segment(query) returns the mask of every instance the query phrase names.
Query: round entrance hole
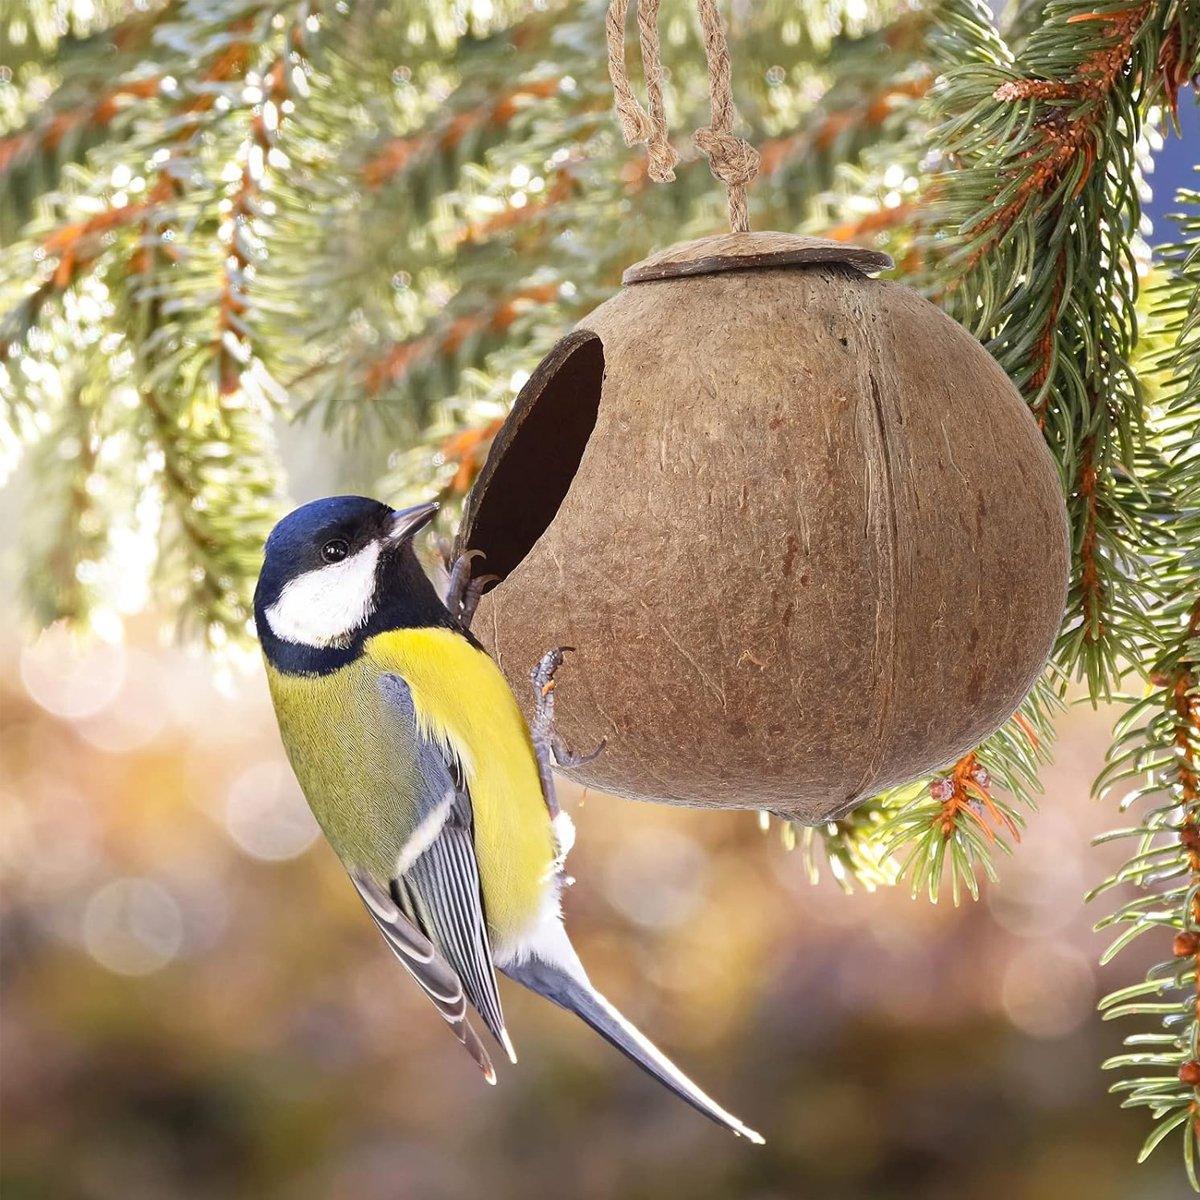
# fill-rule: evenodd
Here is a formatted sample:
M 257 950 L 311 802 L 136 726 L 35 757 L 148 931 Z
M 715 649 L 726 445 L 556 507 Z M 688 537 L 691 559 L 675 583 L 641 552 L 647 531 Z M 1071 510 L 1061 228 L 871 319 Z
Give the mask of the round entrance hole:
M 467 502 L 455 550 L 478 550 L 484 553 L 474 564 L 474 573 L 495 575 L 500 583 L 520 564 L 554 519 L 573 481 L 597 419 L 604 374 L 604 357 L 601 339 L 589 330 L 577 330 L 559 341 L 528 380 L 494 443 Z

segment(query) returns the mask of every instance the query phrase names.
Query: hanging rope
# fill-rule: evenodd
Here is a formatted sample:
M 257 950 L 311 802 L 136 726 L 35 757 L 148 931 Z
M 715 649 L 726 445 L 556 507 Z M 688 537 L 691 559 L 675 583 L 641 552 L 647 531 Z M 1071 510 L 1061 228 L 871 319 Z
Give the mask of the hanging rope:
M 662 90 L 662 65 L 658 26 L 659 0 L 637 0 L 637 15 L 640 46 L 649 107 L 648 113 L 633 93 L 625 63 L 625 22 L 629 0 L 611 0 L 606 21 L 609 69 L 618 120 L 627 145 L 646 144 L 649 176 L 658 183 L 673 180 L 677 156 L 669 140 Z M 730 59 L 725 31 L 716 0 L 697 0 L 699 23 L 707 60 L 711 116 L 710 125 L 694 134 L 696 148 L 707 157 L 711 171 L 727 188 L 730 226 L 735 233 L 749 230 L 746 190 L 758 173 L 759 154 L 748 142 L 732 133 L 737 116 L 732 94 Z

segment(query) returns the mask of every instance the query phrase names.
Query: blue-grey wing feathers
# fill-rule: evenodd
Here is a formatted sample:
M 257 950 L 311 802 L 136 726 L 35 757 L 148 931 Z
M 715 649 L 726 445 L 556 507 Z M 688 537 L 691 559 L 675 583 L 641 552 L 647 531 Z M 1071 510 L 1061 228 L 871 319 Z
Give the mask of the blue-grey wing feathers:
M 467 998 L 510 1057 L 516 1059 L 505 1028 L 493 964 L 474 846 L 472 805 L 461 765 L 450 751 L 424 735 L 418 727 L 411 693 L 403 679 L 391 673 L 382 677 L 380 686 L 396 719 L 411 728 L 417 765 L 416 821 L 412 835 L 401 850 L 391 888 L 392 897 L 414 925 L 435 945 L 459 978 Z
M 468 998 L 511 1057 L 512 1051 L 505 1029 L 492 962 L 491 950 L 481 905 L 479 879 L 471 828 L 460 824 L 457 810 L 453 808 L 442 830 L 395 885 L 398 900 L 413 919 L 443 951 L 461 979 Z

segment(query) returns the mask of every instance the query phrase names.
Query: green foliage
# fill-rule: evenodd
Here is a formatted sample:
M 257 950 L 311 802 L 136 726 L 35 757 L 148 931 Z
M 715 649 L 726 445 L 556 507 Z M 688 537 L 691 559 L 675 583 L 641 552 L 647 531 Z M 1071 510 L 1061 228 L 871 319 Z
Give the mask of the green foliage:
M 899 866 L 883 841 L 881 833 L 889 817 L 899 805 L 916 798 L 923 785 L 917 784 L 859 805 L 839 819 L 814 826 L 803 826 L 791 820 L 783 821 L 779 838 L 787 851 L 799 850 L 806 878 L 815 886 L 825 869 L 844 892 L 850 893 L 856 883 L 868 891 L 895 884 L 899 877 Z M 771 826 L 768 814 L 762 813 L 759 821 L 765 832 Z
M 1020 833 L 1021 809 L 985 794 L 992 779 L 1020 804 L 1029 805 L 1051 730 L 1054 700 L 1072 673 L 1082 678 L 1092 699 L 1110 697 L 1124 673 L 1136 669 L 1152 681 L 1148 696 L 1133 704 L 1118 728 L 1101 792 L 1135 777 L 1143 782 L 1123 804 L 1150 804 L 1137 826 L 1113 836 L 1135 838 L 1134 856 L 1101 890 L 1132 884 L 1139 892 L 1103 923 L 1121 930 L 1110 955 L 1146 931 L 1173 930 L 1175 958 L 1105 1000 L 1105 1016 L 1151 1015 L 1161 1028 L 1129 1036 L 1127 1053 L 1106 1064 L 1138 1073 L 1115 1088 L 1156 1117 L 1143 1156 L 1179 1129 L 1189 1179 L 1195 1188 L 1200 1067 L 1196 959 L 1200 941 L 1200 842 L 1196 835 L 1200 741 L 1200 488 L 1197 484 L 1200 440 L 1200 277 L 1193 215 L 1187 226 L 1194 243 L 1165 252 L 1172 277 L 1139 321 L 1138 284 L 1148 253 L 1139 240 L 1139 197 L 1150 144 L 1142 135 L 1147 121 L 1165 128 L 1180 85 L 1197 72 L 1200 48 L 1195 12 L 1179 3 L 1022 5 L 1002 38 L 982 4 L 954 1 L 938 6 L 936 42 L 944 66 L 931 98 L 941 170 L 927 186 L 928 212 L 917 230 L 928 290 L 980 336 L 1025 394 L 1060 465 L 1071 520 L 1074 564 L 1066 621 L 1053 672 L 998 737 L 928 784 L 877 798 L 847 820 L 803 836 L 807 856 L 819 840 L 836 874 L 859 871 L 868 887 L 895 876 L 936 898 L 948 871 L 951 895 L 976 894 L 979 873 L 994 877 L 992 855 Z
M 970 65 L 947 70 L 936 96 L 946 169 L 936 185 L 927 238 L 940 292 L 951 311 L 982 338 L 1028 399 L 1061 466 L 1071 520 L 1075 565 L 1058 659 L 1064 671 L 1081 673 L 1093 697 L 1108 695 L 1128 663 L 1137 661 L 1145 628 L 1139 559 L 1151 499 L 1135 480 L 1144 436 L 1144 400 L 1130 362 L 1137 334 L 1136 312 L 1141 138 L 1144 121 L 1178 84 L 1177 73 L 1160 65 L 1166 45 L 1183 30 L 1184 11 L 1170 2 L 1096 6 L 1089 0 L 1054 1 L 1021 43 L 1015 58 L 986 37 Z M 1190 42 L 1178 50 L 1186 62 L 1197 55 L 1194 31 L 1186 30 Z
M 1134 1074 L 1113 1086 L 1125 1105 L 1147 1107 L 1156 1122 L 1143 1148 L 1143 1158 L 1176 1129 L 1181 1132 L 1185 1167 L 1193 1189 L 1198 1191 L 1200 1048 L 1197 965 L 1200 954 L 1200 438 L 1200 192 L 1185 193 L 1184 242 L 1165 253 L 1168 275 L 1153 297 L 1152 316 L 1166 335 L 1164 347 L 1148 367 L 1162 389 L 1150 416 L 1160 436 L 1154 483 L 1170 503 L 1162 518 L 1169 531 L 1146 559 L 1144 586 L 1154 599 L 1146 614 L 1150 629 L 1144 653 L 1152 664 L 1148 692 L 1130 705 L 1116 728 L 1106 767 L 1096 784 L 1101 796 L 1126 787 L 1119 807 L 1137 814 L 1135 824 L 1106 836 L 1132 842 L 1131 858 L 1093 894 L 1130 893 L 1098 926 L 1115 931 L 1105 961 L 1147 933 L 1167 946 L 1172 957 L 1151 968 L 1143 981 L 1114 991 L 1100 1005 L 1106 1019 L 1133 1017 L 1150 1023 L 1150 1030 L 1126 1035 L 1126 1051 L 1104 1065 Z
M 286 63 L 285 83 L 300 66 L 297 25 L 280 24 L 263 4 L 186 4 L 159 11 L 152 42 L 162 53 L 152 73 L 139 63 L 115 88 L 152 76 L 158 87 L 127 122 L 114 122 L 113 137 L 64 172 L 57 190 L 43 197 L 23 239 L 9 251 L 0 290 L 10 305 L 0 335 L 3 392 L 15 428 L 48 440 L 47 452 L 63 455 L 57 434 L 75 397 L 91 394 L 91 436 L 76 438 L 72 480 L 61 460 L 57 492 L 65 499 L 103 492 L 112 506 L 147 516 L 147 493 L 155 499 L 159 515 L 139 524 L 142 538 L 162 540 L 155 590 L 170 597 L 190 624 L 213 639 L 245 627 L 252 574 L 274 509 L 277 481 L 270 449 L 271 406 L 277 393 L 255 349 L 253 318 L 244 297 L 259 254 L 254 227 L 263 214 L 261 176 L 269 167 L 272 150 L 266 114 L 263 88 L 276 63 Z M 136 538 L 108 539 L 108 550 L 129 549 L 125 563 L 91 563 L 92 575 L 121 575 L 155 565 L 137 553 Z M 45 614 L 82 616 L 75 592 L 61 584 L 41 592 Z M 34 480 L 35 508 L 44 512 L 54 497 L 39 474 Z M 114 458 L 138 464 L 122 475 L 102 470 Z M 43 542 L 46 552 L 62 560 L 63 546 Z M 52 574 L 60 580 L 71 573 L 61 560 Z M 66 368 L 78 381 L 62 387 L 60 372 Z M 56 614 L 53 597 L 75 597 Z M 95 539 L 84 538 L 79 549 L 100 550 Z M 106 402 L 98 397 L 100 384 L 112 389 Z

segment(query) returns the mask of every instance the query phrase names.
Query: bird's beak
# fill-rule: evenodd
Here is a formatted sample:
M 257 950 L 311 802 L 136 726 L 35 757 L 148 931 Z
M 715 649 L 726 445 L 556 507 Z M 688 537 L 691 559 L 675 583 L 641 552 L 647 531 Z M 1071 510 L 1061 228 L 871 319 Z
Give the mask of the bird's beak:
M 385 540 L 390 543 L 395 543 L 411 536 L 428 524 L 439 510 L 439 504 L 435 502 L 428 502 L 395 511 L 388 520 L 385 532 Z

